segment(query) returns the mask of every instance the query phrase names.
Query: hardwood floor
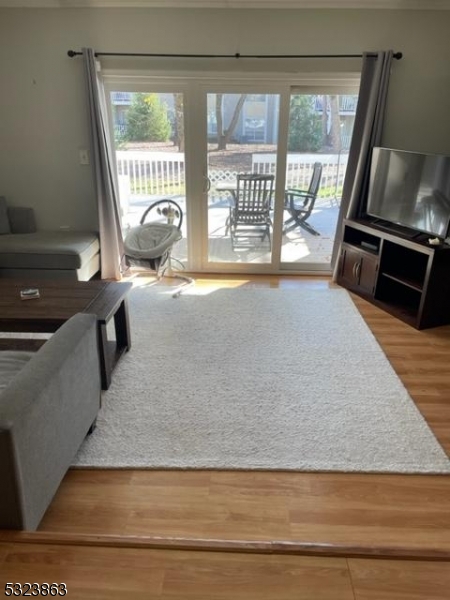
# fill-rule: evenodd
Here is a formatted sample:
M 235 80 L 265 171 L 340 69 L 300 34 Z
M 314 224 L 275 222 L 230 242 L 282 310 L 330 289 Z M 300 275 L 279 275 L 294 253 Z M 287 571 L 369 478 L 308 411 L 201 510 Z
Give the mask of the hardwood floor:
M 405 598 L 450 599 L 450 476 L 321 473 L 201 471 L 70 470 L 36 533 L 0 532 L 0 579 L 23 581 L 41 575 L 56 581 L 71 578 L 72 597 L 123 598 L 127 580 L 135 597 L 156 598 L 318 598 L 388 599 Z M 418 332 L 354 295 L 356 305 L 443 447 L 450 454 L 450 326 Z M 323 278 L 287 277 L 216 277 L 197 279 L 196 285 L 206 288 L 215 286 L 326 287 L 334 284 Z M 206 552 L 209 539 L 212 550 L 223 548 L 224 552 Z M 96 594 L 81 595 L 92 586 Z M 97 566 L 101 577 L 94 575 Z
M 68 597 L 72 599 L 119 600 L 132 599 L 209 600 L 449 600 L 450 572 L 448 563 L 440 562 L 331 558 L 284 555 L 271 555 L 100 547 L 0 543 L 0 582 L 2 591 L 6 583 L 48 582 L 66 585 Z

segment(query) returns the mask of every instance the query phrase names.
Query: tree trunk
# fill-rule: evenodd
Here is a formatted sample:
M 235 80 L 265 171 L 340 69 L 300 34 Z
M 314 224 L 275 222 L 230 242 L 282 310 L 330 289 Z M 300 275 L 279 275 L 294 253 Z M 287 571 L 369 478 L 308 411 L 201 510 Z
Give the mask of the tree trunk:
M 222 112 L 223 98 L 223 94 L 216 94 L 216 114 L 217 136 L 217 145 L 218 143 L 217 150 L 225 149 L 226 145 L 223 132 L 223 117 Z
M 242 93 L 235 107 L 229 126 L 225 131 L 223 128 L 223 117 L 222 112 L 223 94 L 216 94 L 216 113 L 218 150 L 226 150 L 227 145 L 230 141 L 239 119 L 242 108 L 247 96 L 248 95 Z
M 328 116 L 327 108 L 328 106 L 328 95 L 322 95 L 322 136 L 323 134 L 322 143 L 322 147 L 325 148 L 327 147 L 329 142 L 328 137 L 328 126 L 327 128 Z
M 331 121 L 331 129 L 330 133 L 331 143 L 332 150 L 336 152 L 340 152 L 342 148 L 341 133 L 340 121 L 339 108 L 339 98 L 337 95 L 329 96 L 330 105 Z
M 239 119 L 240 114 L 245 101 L 247 96 L 246 94 L 242 94 L 239 99 L 235 107 L 231 121 L 229 126 L 225 132 L 225 143 L 230 142 L 232 134 L 233 134 Z
M 176 144 L 178 147 L 179 152 L 184 152 L 185 143 L 184 128 L 183 102 L 183 94 L 175 94 L 175 111 L 176 133 Z

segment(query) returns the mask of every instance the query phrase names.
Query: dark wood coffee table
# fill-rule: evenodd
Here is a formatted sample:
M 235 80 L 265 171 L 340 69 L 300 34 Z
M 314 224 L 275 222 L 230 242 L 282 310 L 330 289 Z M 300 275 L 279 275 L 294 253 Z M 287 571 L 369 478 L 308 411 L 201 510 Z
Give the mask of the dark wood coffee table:
M 73 315 L 80 312 L 91 313 L 97 316 L 102 389 L 109 389 L 112 372 L 122 354 L 130 349 L 131 345 L 127 300 L 126 296 L 133 284 L 124 283 L 100 281 L 76 282 L 41 280 L 37 281 L 27 280 L 0 279 L 0 331 L 9 332 L 54 332 Z M 33 287 L 39 288 L 40 298 L 25 300 L 20 299 L 20 290 Z M 115 341 L 107 339 L 107 324 L 114 317 Z

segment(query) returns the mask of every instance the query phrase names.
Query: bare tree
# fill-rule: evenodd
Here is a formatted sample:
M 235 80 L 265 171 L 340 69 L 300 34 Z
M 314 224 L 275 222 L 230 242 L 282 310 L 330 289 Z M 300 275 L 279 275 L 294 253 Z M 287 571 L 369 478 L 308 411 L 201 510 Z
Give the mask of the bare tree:
M 234 109 L 233 114 L 227 129 L 224 129 L 223 110 L 223 94 L 216 94 L 216 112 L 217 134 L 217 144 L 218 142 L 217 150 L 225 150 L 230 140 L 238 122 L 241 111 L 247 96 L 246 94 L 241 94 Z
M 341 133 L 339 107 L 339 96 L 335 95 L 330 95 L 329 98 L 330 114 L 331 122 L 330 135 L 330 143 L 332 150 L 339 153 L 342 149 Z
M 336 152 L 340 152 L 342 148 L 341 135 L 341 128 L 339 106 L 339 95 L 322 95 L 322 121 L 323 143 L 324 147 Z
M 184 152 L 185 141 L 184 130 L 183 98 L 183 95 L 178 93 L 173 96 L 175 96 L 174 100 L 175 124 L 176 129 L 175 136 L 175 144 L 178 148 L 179 152 Z
M 321 95 L 322 107 L 322 144 L 325 148 L 328 144 L 328 95 Z

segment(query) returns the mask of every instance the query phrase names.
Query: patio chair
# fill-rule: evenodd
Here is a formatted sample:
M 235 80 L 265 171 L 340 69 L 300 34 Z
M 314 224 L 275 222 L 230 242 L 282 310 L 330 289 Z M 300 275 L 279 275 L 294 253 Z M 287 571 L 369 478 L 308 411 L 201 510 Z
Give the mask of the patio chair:
M 255 239 L 262 243 L 267 236 L 271 249 L 271 236 L 270 231 L 272 224 L 270 213 L 274 181 L 274 175 L 242 174 L 237 175 L 237 185 L 226 226 L 226 232 L 230 232 L 233 251 L 237 246 L 255 247 Z
M 298 227 L 301 227 L 313 235 L 318 236 L 321 234 L 311 226 L 307 221 L 311 214 L 317 197 L 321 182 L 322 166 L 321 162 L 315 162 L 313 168 L 313 172 L 308 190 L 287 189 L 285 193 L 285 209 L 290 216 L 284 225 L 284 229 L 283 233 L 289 232 Z

